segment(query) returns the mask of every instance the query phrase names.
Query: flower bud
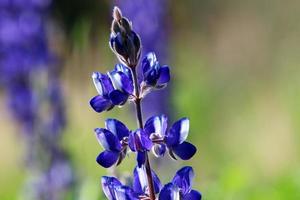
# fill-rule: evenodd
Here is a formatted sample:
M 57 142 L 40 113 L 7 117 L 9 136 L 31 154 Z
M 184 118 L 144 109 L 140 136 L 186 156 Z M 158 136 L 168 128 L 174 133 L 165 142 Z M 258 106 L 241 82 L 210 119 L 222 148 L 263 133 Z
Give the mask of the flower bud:
M 127 18 L 123 17 L 121 12 L 119 8 L 115 6 L 113 13 L 113 19 L 111 27 L 110 46 L 113 51 L 121 62 L 129 67 L 135 67 L 137 64 L 140 57 L 141 51 L 141 43 L 140 38 L 132 29 L 132 25 Z

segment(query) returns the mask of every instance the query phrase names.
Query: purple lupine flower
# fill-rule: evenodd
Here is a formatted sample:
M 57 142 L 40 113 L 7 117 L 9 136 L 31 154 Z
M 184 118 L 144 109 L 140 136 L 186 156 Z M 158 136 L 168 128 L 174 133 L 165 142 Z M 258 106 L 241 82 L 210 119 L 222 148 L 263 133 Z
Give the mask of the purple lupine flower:
M 127 67 L 122 64 L 117 64 L 114 70 L 109 72 L 106 74 L 102 74 L 98 72 L 94 72 L 92 76 L 98 95 L 94 97 L 90 100 L 90 104 L 93 109 L 97 112 L 107 111 L 113 108 L 114 106 L 119 105 L 119 106 L 124 105 L 132 94 L 134 90 L 132 76 L 130 71 L 128 67 Z
M 98 93 L 98 95 L 94 97 L 90 100 L 90 104 L 93 109 L 97 112 L 101 112 L 105 110 L 109 110 L 113 108 L 114 106 L 111 101 L 109 97 L 109 93 L 113 90 L 113 87 L 111 82 L 108 76 L 104 74 L 102 74 L 98 72 L 94 72 L 92 76 L 92 78 L 94 82 L 94 84 Z
M 194 172 L 192 168 L 187 166 L 188 167 L 184 167 L 177 171 L 171 183 L 166 184 L 162 189 L 159 195 L 159 200 L 201 200 L 201 193 L 197 191 L 192 189 L 192 183 L 194 176 Z
M 161 89 L 165 87 L 170 80 L 170 71 L 169 66 L 165 65 L 161 66 L 158 61 L 154 52 L 149 52 L 145 57 L 142 62 L 142 68 L 143 80 L 140 87 L 141 87 L 141 92 L 143 97 L 147 94 L 153 89 Z
M 137 152 L 137 158 L 138 166 L 140 167 L 145 163 L 146 159 L 146 155 L 147 151 L 151 150 L 153 144 L 148 135 L 143 129 L 137 129 L 136 131 L 132 132 L 131 133 L 129 136 L 129 146 L 130 148 L 133 152 Z
M 100 165 L 106 168 L 108 168 L 114 165 L 115 164 L 120 164 L 124 158 L 126 154 L 128 141 L 129 131 L 127 127 L 121 122 L 115 119 L 107 119 L 106 122 L 106 129 L 100 128 L 96 128 L 95 131 L 98 141 L 102 146 L 105 150 L 101 153 L 98 156 L 96 160 Z
M 151 86 L 157 88 L 161 88 L 165 86 L 170 80 L 170 71 L 168 66 L 167 65 L 161 66 L 158 61 L 154 52 L 149 52 L 145 57 L 142 62 L 143 77 L 143 81 L 144 81 L 146 85 Z
M 145 130 L 152 140 L 157 145 L 154 145 L 153 151 L 156 156 L 161 156 L 165 154 L 166 146 L 169 151 L 170 156 L 174 159 L 176 159 L 175 154 L 180 158 L 184 160 L 188 160 L 195 154 L 197 150 L 195 146 L 190 143 L 185 141 L 187 139 L 189 131 L 189 122 L 188 118 L 183 118 L 177 121 L 171 126 L 169 130 L 167 130 L 167 118 L 164 114 L 160 116 L 154 116 L 148 119 L 145 125 Z

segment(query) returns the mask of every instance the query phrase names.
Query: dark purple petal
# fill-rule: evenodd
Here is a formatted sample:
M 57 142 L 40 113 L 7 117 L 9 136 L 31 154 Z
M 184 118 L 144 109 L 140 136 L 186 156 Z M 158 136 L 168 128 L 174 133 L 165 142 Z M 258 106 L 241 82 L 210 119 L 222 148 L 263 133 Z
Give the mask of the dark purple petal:
M 113 200 L 116 199 L 115 192 L 115 188 L 118 187 L 122 186 L 121 182 L 117 179 L 113 177 L 111 177 L 103 176 L 101 179 L 102 188 L 105 195 L 109 200 Z
M 113 44 L 113 46 L 116 52 L 121 55 L 125 55 L 126 53 L 126 49 L 123 43 L 123 39 L 121 34 L 120 33 L 116 33 L 118 34 L 114 37 Z
M 132 41 L 134 45 L 136 52 L 135 51 L 137 59 L 139 60 L 141 51 L 141 41 L 139 36 L 133 31 L 131 31 Z
M 157 65 L 153 67 L 154 68 L 148 71 L 148 72 L 144 74 L 144 78 L 145 76 L 144 80 L 146 83 L 147 84 L 153 86 L 155 86 L 157 83 L 157 81 L 159 77 L 159 66 L 157 63 Z
M 201 200 L 202 196 L 201 193 L 195 190 L 191 190 L 190 192 L 183 197 L 183 200 Z
M 157 83 L 159 85 L 168 83 L 170 80 L 170 71 L 168 66 L 162 66 L 161 68 L 160 66 L 159 73 L 159 77 Z
M 166 142 L 168 146 L 171 146 L 180 144 L 185 141 L 188 135 L 189 129 L 189 122 L 188 118 L 182 118 L 173 124 L 168 133 L 166 138 Z
M 167 128 L 167 117 L 165 115 L 162 115 L 158 116 L 154 116 L 150 118 L 146 121 L 144 129 L 147 134 L 150 135 L 153 133 L 155 133 L 162 137 L 165 135 Z
M 106 119 L 105 124 L 106 129 L 107 129 L 112 132 L 112 133 L 118 137 L 119 141 L 121 141 L 124 137 L 128 137 L 129 135 L 129 131 L 127 127 L 120 121 L 116 119 Z
M 156 157 L 160 157 L 164 156 L 164 155 L 166 151 L 166 145 L 164 144 L 154 144 L 153 148 L 152 149 L 153 153 Z
M 111 101 L 114 105 L 121 105 L 125 104 L 129 96 L 129 95 L 125 93 L 118 90 L 116 90 L 112 91 L 109 95 L 109 97 Z
M 175 146 L 172 147 L 173 152 L 179 157 L 183 160 L 188 160 L 193 157 L 197 150 L 195 146 L 188 142 L 183 142 L 182 144 Z
M 192 168 L 193 167 L 186 166 L 177 171 L 175 176 L 174 177 L 172 181 L 172 183 L 181 189 L 181 192 L 183 196 L 184 196 L 190 192 L 192 186 L 192 182 L 194 177 L 194 172 Z
M 100 128 L 96 128 L 95 131 L 98 142 L 102 145 L 105 150 L 107 150 L 119 152 L 121 151 L 121 146 L 120 142 L 116 136 L 108 130 L 106 129 Z
M 180 200 L 180 197 L 179 188 L 175 185 L 171 183 L 169 183 L 165 185 L 162 189 L 159 195 L 159 200 Z
M 137 154 L 137 159 L 138 167 L 141 167 L 144 163 L 145 165 L 146 156 L 146 152 L 142 151 L 138 151 Z
M 110 167 L 116 163 L 119 157 L 119 152 L 109 151 L 107 151 L 107 150 L 103 152 L 98 155 L 96 160 L 98 164 L 105 168 L 109 168 Z
M 99 113 L 108 109 L 113 105 L 111 104 L 110 100 L 104 98 L 103 96 L 98 95 L 94 97 L 90 100 L 90 104 L 93 109 L 97 112 L 99 112 Z

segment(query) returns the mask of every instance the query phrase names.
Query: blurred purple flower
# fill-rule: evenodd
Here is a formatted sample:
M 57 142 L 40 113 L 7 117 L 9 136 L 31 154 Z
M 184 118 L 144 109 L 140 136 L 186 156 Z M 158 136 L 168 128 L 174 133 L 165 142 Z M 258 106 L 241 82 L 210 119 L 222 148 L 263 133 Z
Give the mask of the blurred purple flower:
M 23 131 L 23 141 L 27 142 L 26 161 L 27 171 L 32 172 L 33 180 L 29 175 L 24 196 L 24 198 L 33 199 L 43 199 L 50 200 L 62 199 L 64 193 L 70 191 L 74 182 L 73 170 L 68 157 L 59 143 L 62 136 L 62 132 L 66 122 L 64 104 L 57 67 L 57 58 L 50 51 L 48 47 L 46 35 L 46 18 L 51 0 L 0 0 L 0 82 L 6 90 L 8 104 L 10 109 Z M 47 113 L 42 112 L 47 108 Z

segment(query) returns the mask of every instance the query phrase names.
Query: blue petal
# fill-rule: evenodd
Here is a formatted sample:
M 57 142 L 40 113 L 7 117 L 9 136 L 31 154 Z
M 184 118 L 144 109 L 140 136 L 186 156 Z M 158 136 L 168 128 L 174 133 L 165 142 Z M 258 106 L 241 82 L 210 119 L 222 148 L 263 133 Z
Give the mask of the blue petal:
M 171 146 L 180 144 L 185 141 L 188 135 L 189 129 L 189 122 L 188 118 L 182 118 L 173 124 L 168 133 L 166 138 L 166 142 L 168 146 Z
M 124 73 L 120 71 L 113 71 L 108 73 L 109 76 L 115 89 L 122 91 L 128 94 L 132 94 L 134 89 L 133 84 L 132 77 L 129 77 Z
M 190 192 L 183 197 L 183 200 L 201 200 L 202 196 L 201 193 L 195 190 L 191 190 Z
M 92 76 L 93 81 L 97 91 L 98 91 L 99 95 L 108 95 L 109 92 L 113 90 L 113 87 L 111 82 L 108 76 L 100 73 L 98 72 L 94 72 Z
M 122 73 L 126 74 L 126 76 L 131 78 L 132 76 L 130 68 L 129 68 L 126 66 L 120 63 L 118 64 L 116 64 L 115 67 L 115 71 L 124 72 Z
M 149 52 L 143 59 L 142 63 L 142 67 L 143 73 L 144 74 L 149 71 L 152 66 L 157 62 L 157 60 L 156 56 L 154 52 Z
M 197 150 L 195 146 L 188 142 L 183 142 L 183 143 L 177 146 L 173 146 L 172 149 L 175 154 L 183 160 L 188 160 L 193 157 Z
M 160 66 L 159 73 L 159 77 L 157 83 L 159 85 L 168 83 L 170 80 L 170 71 L 168 66 L 162 66 L 161 68 Z
M 148 182 L 147 177 L 146 170 L 144 165 L 143 165 L 140 167 L 137 166 L 134 170 L 133 188 L 135 192 L 136 192 L 139 194 L 145 194 L 148 190 L 147 191 L 148 186 Z M 159 192 L 161 188 L 161 183 L 158 177 L 154 171 L 152 169 L 152 174 L 153 182 L 155 193 L 159 193 Z
M 111 177 L 103 176 L 101 179 L 102 188 L 105 195 L 109 200 L 113 200 L 116 199 L 115 192 L 115 188 L 121 186 L 122 186 L 121 182 L 117 179 L 113 177 Z
M 97 158 L 96 160 L 98 164 L 105 168 L 109 168 L 110 167 L 116 163 L 119 157 L 119 153 L 117 152 L 109 151 L 105 151 L 101 153 L 100 153 Z
M 103 98 L 103 96 L 98 95 L 94 97 L 90 100 L 90 104 L 93 109 L 97 112 L 99 112 L 99 113 L 108 109 L 111 107 L 112 107 L 112 105 L 110 101 L 110 100 Z
M 132 151 L 149 151 L 152 147 L 153 144 L 147 133 L 141 129 L 137 129 L 136 131 L 131 133 L 129 137 L 129 147 L 130 147 Z
M 138 196 L 136 195 L 130 187 L 126 186 L 122 185 L 124 186 L 121 186 L 115 187 L 115 191 L 116 199 L 114 200 L 139 200 Z
M 136 193 L 141 194 L 145 194 L 146 189 L 147 191 L 148 184 L 147 179 L 147 175 L 145 171 L 145 167 L 143 166 L 139 167 L 135 167 L 133 174 L 133 189 Z
M 143 59 L 142 64 L 143 76 L 144 80 L 148 85 L 155 86 L 159 78 L 159 72 L 160 66 L 158 62 L 154 53 L 152 52 L 151 52 L 146 55 L 147 56 Z
M 144 163 L 145 165 L 146 157 L 146 152 L 142 151 L 138 151 L 137 154 L 137 159 L 138 167 L 141 167 Z
M 129 95 L 125 93 L 118 90 L 116 90 L 112 91 L 109 95 L 109 97 L 111 101 L 114 105 L 121 105 L 125 104 L 129 96 Z
M 115 151 L 120 152 L 121 150 L 121 146 L 120 142 L 117 137 L 112 133 L 109 130 L 101 128 L 96 128 L 95 131 L 98 142 L 102 145 L 105 150 Z
M 159 200 L 180 200 L 180 195 L 179 188 L 175 185 L 171 183 L 169 183 L 165 185 L 162 189 L 159 195 Z
M 152 141 L 151 140 L 148 135 L 144 130 L 140 129 L 141 130 L 136 133 L 139 135 L 139 136 L 141 143 L 142 150 L 149 150 L 147 151 L 151 150 L 151 149 L 153 145 Z
M 193 178 L 194 178 L 194 172 L 192 168 L 193 167 L 186 166 L 177 171 L 175 176 L 174 177 L 172 181 L 172 183 L 181 189 L 181 192 L 183 196 L 189 193 L 190 189 L 191 190 Z
M 145 124 L 144 129 L 147 133 L 149 135 L 153 133 L 155 133 L 162 137 L 165 135 L 167 128 L 167 117 L 165 115 L 162 115 L 158 116 L 154 116 L 148 119 Z
M 129 131 L 127 127 L 120 121 L 116 119 L 106 119 L 105 124 L 106 129 L 107 129 L 112 132 L 112 133 L 118 137 L 119 141 L 121 141 L 124 137 L 128 137 L 129 135 Z
M 110 200 L 138 200 L 138 197 L 131 188 L 124 185 L 117 179 L 113 177 L 108 177 L 104 176 L 101 180 L 103 191 L 106 197 Z

